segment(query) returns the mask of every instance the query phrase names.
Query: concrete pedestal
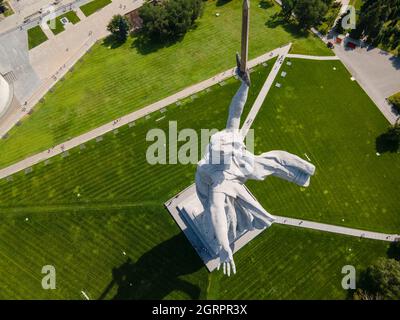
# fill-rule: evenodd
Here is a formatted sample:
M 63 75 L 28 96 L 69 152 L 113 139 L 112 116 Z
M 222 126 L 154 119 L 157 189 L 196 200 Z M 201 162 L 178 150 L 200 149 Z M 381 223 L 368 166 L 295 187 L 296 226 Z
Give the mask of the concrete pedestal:
M 192 185 L 164 204 L 165 206 L 172 216 L 180 228 L 184 233 L 196 251 L 203 261 L 205 265 L 210 272 L 217 268 L 219 263 L 219 258 L 217 255 L 217 245 L 215 237 L 210 225 L 210 223 L 204 213 L 203 207 L 197 196 L 195 185 Z M 237 236 L 231 244 L 232 249 L 234 253 L 238 251 L 249 242 L 262 232 L 263 230 L 251 230 Z M 249 194 L 251 195 L 250 191 L 248 190 Z

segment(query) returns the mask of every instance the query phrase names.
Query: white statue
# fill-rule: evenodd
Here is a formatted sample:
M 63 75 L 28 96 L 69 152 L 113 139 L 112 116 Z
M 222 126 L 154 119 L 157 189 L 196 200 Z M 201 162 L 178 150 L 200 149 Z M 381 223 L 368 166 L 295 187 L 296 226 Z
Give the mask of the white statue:
M 224 274 L 236 273 L 231 245 L 238 236 L 249 230 L 268 228 L 276 219 L 266 211 L 247 191 L 244 185 L 247 180 L 263 180 L 269 175 L 276 176 L 305 187 L 309 185 L 310 178 L 315 172 L 315 166 L 293 154 L 282 151 L 272 151 L 256 156 L 246 150 L 243 137 L 240 130 L 240 120 L 248 94 L 250 82 L 249 72 L 241 72 L 238 65 L 237 72 L 242 83 L 238 91 L 231 102 L 226 129 L 212 136 L 203 158 L 198 164 L 196 176 L 196 188 L 197 194 L 204 208 L 210 232 L 214 233 L 219 249 L 220 266 L 223 265 Z

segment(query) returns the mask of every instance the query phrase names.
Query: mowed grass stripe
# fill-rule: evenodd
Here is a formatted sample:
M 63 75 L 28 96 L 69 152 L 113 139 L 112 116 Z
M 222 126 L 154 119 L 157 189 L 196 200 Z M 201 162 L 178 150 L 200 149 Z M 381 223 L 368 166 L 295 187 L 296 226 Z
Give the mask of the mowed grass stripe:
M 145 132 L 154 127 L 167 129 L 167 123 L 154 123 L 155 116 L 151 121 L 141 119 L 132 129 L 125 125 L 117 135 L 105 135 L 102 142 L 91 141 L 82 153 L 75 148 L 67 158 L 57 157 L 49 167 L 38 165 L 30 175 L 16 174 L 12 182 L 0 181 L 0 207 L 5 213 L 0 218 L 8 225 L 12 225 L 14 219 L 23 220 L 25 214 L 43 224 L 43 229 L 28 234 L 29 239 L 46 257 L 50 256 L 54 246 L 46 247 L 46 238 L 56 243 L 69 241 L 75 244 L 72 250 L 57 255 L 56 264 L 64 263 L 61 273 L 63 290 L 59 295 L 68 298 L 82 298 L 79 293 L 84 288 L 92 297 L 99 297 L 112 278 L 112 270 L 121 268 L 130 256 L 134 264 L 128 268 L 125 282 L 119 284 L 107 297 L 130 298 L 215 298 L 346 298 L 340 286 L 341 268 L 344 263 L 365 266 L 377 257 L 386 254 L 387 244 L 298 229 L 275 225 L 240 251 L 237 255 L 238 275 L 227 280 L 219 274 L 208 275 L 195 253 L 162 205 L 169 198 L 186 187 L 194 176 L 195 167 L 179 165 L 159 166 L 142 165 L 148 145 L 144 142 Z M 297 106 L 294 121 L 284 109 L 278 115 L 289 118 L 285 127 L 275 115 L 276 97 L 274 87 L 256 121 L 261 129 L 257 152 L 280 148 L 302 155 L 302 141 L 309 141 L 300 126 L 307 127 L 303 122 L 307 109 Z M 222 128 L 225 124 L 228 105 L 239 83 L 229 80 L 225 87 L 216 86 L 211 93 L 205 94 L 182 108 L 171 106 L 167 111 L 168 119 L 177 119 L 179 128 Z M 265 209 L 278 208 L 273 214 L 281 214 L 291 209 L 291 202 L 298 198 L 296 212 L 324 212 L 327 201 L 313 194 L 326 188 L 318 178 L 319 172 L 309 189 L 302 191 L 286 182 L 271 178 L 257 184 L 257 199 L 268 202 Z M 319 77 L 324 85 L 323 74 L 332 68 L 331 61 L 308 65 L 296 60 L 292 68 L 293 84 L 284 83 L 288 90 L 279 90 L 280 105 L 285 106 L 297 92 L 296 88 L 302 80 L 306 87 L 308 78 L 314 85 Z M 258 93 L 270 69 L 260 68 L 252 74 L 253 90 Z M 26 297 L 52 298 L 37 290 L 35 283 L 24 284 Z M 323 172 L 326 161 L 323 147 L 309 153 L 318 160 L 318 164 Z M 29 251 L 23 257 L 18 256 L 18 263 L 32 264 L 32 270 L 40 270 L 41 266 L 29 259 Z M 52 225 L 56 221 L 65 228 L 63 239 L 53 235 Z M 334 139 L 336 132 L 340 131 L 342 122 L 336 121 L 336 128 L 330 133 L 324 131 L 328 138 Z M 23 230 L 23 225 L 6 229 L 16 238 Z M 379 125 L 372 125 L 374 117 L 362 120 L 376 132 L 380 130 Z M 117 207 L 118 203 L 124 204 L 144 202 L 144 207 Z M 47 208 L 55 203 L 66 207 L 48 214 Z M 70 265 L 83 268 L 73 275 L 67 273 Z M 312 99 L 304 99 L 308 108 L 316 108 Z M 343 68 L 340 77 L 331 80 L 347 79 L 347 74 Z M 271 129 L 280 134 L 278 140 L 274 140 L 275 135 L 269 135 Z M 5 278 L 6 270 L 0 270 L 0 277 Z M 300 139 L 293 139 L 292 134 L 303 135 Z M 303 79 L 304 69 L 308 70 L 307 79 Z M 340 163 L 345 169 L 352 164 Z M 324 115 L 317 115 L 312 121 L 318 120 Z M 14 279 L 22 279 L 24 275 L 18 274 Z M 383 179 L 378 185 L 387 187 Z M 326 198 L 334 197 L 333 193 L 327 193 Z M 313 148 L 317 140 L 312 135 Z M 147 201 L 154 201 L 158 206 L 151 205 Z M 129 282 L 138 284 L 131 289 Z M 126 247 L 127 257 L 121 254 Z M 357 209 L 349 214 L 358 215 Z M 385 221 L 381 220 L 381 226 L 386 227 Z M 299 286 L 304 280 L 307 287 Z M 22 207 L 20 212 L 16 211 L 17 206 Z M 76 192 L 83 194 L 77 199 Z M 96 272 L 97 280 L 91 279 Z M 330 217 L 323 215 L 321 221 Z M 34 206 L 29 214 L 29 205 Z M 177 278 L 187 281 L 182 284 Z M 294 189 L 283 189 L 290 185 Z M 244 285 L 249 278 L 249 286 Z M 42 212 L 37 208 L 43 205 Z M 319 126 L 310 131 L 315 132 Z
M 75 66 L 73 72 L 66 75 L 65 80 L 58 83 L 53 92 L 46 95 L 44 103 L 38 104 L 33 114 L 22 121 L 22 125 L 11 130 L 9 139 L 0 141 L 0 166 L 6 166 L 29 155 L 39 152 L 115 119 L 150 104 L 234 66 L 234 53 L 240 48 L 240 21 L 241 3 L 234 1 L 218 7 L 215 2 L 207 2 L 204 15 L 199 21 L 197 28 L 189 32 L 182 40 L 170 46 L 155 48 L 142 48 L 135 38 L 130 38 L 127 43 L 115 49 L 109 49 L 107 43 L 99 43 L 79 62 Z M 258 8 L 259 0 L 252 0 L 251 38 L 250 45 L 250 58 L 254 58 L 269 51 L 292 41 L 300 51 L 317 55 L 328 55 L 332 54 L 319 39 L 308 33 L 303 34 L 294 28 L 278 22 L 274 27 L 269 23 L 280 9 L 275 5 L 267 9 Z M 216 11 L 222 15 L 216 17 Z

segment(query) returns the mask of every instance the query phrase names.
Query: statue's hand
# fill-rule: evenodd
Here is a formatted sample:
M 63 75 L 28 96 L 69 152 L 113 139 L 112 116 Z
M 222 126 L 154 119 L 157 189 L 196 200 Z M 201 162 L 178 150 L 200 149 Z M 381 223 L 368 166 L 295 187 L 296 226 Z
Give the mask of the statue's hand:
M 230 276 L 232 269 L 233 274 L 236 274 L 236 267 L 233 258 L 233 254 L 231 249 L 229 248 L 221 248 L 220 253 L 220 263 L 218 267 L 218 271 L 220 268 L 222 264 L 223 266 L 223 270 L 224 274 Z
M 250 87 L 251 82 L 250 78 L 250 74 L 248 69 L 244 72 L 241 71 L 241 59 L 239 53 L 236 53 L 236 57 L 237 67 L 235 71 L 236 74 L 242 82 L 247 84 L 248 87 Z
M 250 75 L 249 70 L 246 70 L 246 72 L 241 72 L 239 68 L 236 68 L 236 74 L 241 81 L 242 83 L 246 83 L 246 84 L 249 88 L 251 84 L 250 78 Z

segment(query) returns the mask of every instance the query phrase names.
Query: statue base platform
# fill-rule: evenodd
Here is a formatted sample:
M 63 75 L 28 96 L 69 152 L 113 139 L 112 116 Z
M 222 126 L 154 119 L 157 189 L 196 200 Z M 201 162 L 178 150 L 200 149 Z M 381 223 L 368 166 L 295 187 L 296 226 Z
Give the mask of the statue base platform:
M 190 242 L 210 272 L 217 268 L 219 264 L 219 258 L 216 253 L 217 244 L 213 232 L 209 232 L 210 225 L 205 216 L 203 207 L 197 196 L 195 185 L 192 185 L 165 203 L 165 206 L 172 216 L 177 224 Z M 231 244 L 232 249 L 234 254 L 244 246 L 258 235 L 264 231 L 264 230 L 255 229 L 238 235 Z M 252 197 L 253 196 L 248 189 L 246 189 Z

